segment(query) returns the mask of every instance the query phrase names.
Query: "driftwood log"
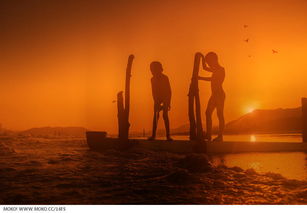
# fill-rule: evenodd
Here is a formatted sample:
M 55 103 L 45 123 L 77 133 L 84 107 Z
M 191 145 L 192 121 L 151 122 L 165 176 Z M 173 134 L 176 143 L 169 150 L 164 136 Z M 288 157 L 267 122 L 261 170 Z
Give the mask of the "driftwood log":
M 307 143 L 307 98 L 302 98 L 302 128 L 303 142 Z
M 194 64 L 192 77 L 189 89 L 188 98 L 188 110 L 190 125 L 190 140 L 203 141 L 203 132 L 201 116 L 200 101 L 199 95 L 198 80 L 199 68 L 200 64 L 200 60 L 203 59 L 203 55 L 200 53 L 196 53 L 194 59 Z
M 123 93 L 122 91 L 117 94 L 117 98 L 118 118 L 118 136 L 121 141 L 125 141 L 128 140 L 129 134 L 130 123 L 129 122 L 130 100 L 130 82 L 131 74 L 132 64 L 134 57 L 134 55 L 130 55 L 128 59 L 128 62 L 126 70 L 125 90 L 125 102 L 123 99 Z

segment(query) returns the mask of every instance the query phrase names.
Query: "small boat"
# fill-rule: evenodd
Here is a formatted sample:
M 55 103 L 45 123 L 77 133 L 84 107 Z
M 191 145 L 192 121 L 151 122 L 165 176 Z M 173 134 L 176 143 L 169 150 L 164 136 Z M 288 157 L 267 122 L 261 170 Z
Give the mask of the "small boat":
M 126 149 L 134 147 L 137 148 L 142 148 L 155 151 L 164 151 L 178 153 L 231 153 L 254 152 L 307 152 L 307 143 L 291 142 L 234 142 L 230 141 L 224 142 L 203 142 L 184 140 L 180 140 L 168 141 L 162 140 L 148 141 L 140 139 L 130 139 L 127 141 L 121 141 L 117 138 L 113 138 L 107 137 L 106 132 L 91 132 L 86 132 L 87 142 L 91 150 L 102 152 L 106 150 L 113 149 Z

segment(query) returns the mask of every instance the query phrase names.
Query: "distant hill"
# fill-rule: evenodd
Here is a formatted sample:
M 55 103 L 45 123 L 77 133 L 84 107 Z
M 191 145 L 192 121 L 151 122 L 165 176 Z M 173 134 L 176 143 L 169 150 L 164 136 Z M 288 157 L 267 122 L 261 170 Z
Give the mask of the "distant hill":
M 299 132 L 301 131 L 302 121 L 302 112 L 301 107 L 297 108 L 283 109 L 282 108 L 271 110 L 256 110 L 243 116 L 236 120 L 230 122 L 226 125 L 225 129 L 225 133 L 280 133 Z
M 18 133 L 21 135 L 36 137 L 85 137 L 85 135 L 86 129 L 82 127 L 43 127 L 39 128 L 32 128 Z
M 244 115 L 236 120 L 231 121 L 225 125 L 225 133 L 228 134 L 261 133 L 281 133 L 300 132 L 302 123 L 302 112 L 301 107 L 296 108 L 282 109 L 282 108 L 270 110 L 265 110 L 259 109 L 252 112 Z M 189 124 L 186 124 L 172 130 L 172 134 L 189 134 Z M 213 128 L 213 132 L 217 132 L 217 127 Z M 205 123 L 203 123 L 204 129 L 205 131 Z

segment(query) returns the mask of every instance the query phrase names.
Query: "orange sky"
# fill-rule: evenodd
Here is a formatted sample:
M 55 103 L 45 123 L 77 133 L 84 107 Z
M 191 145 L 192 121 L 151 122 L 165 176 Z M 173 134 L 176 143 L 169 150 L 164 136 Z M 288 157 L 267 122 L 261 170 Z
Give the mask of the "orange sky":
M 254 108 L 298 107 L 300 103 L 300 98 L 307 95 L 307 61 L 305 55 L 307 51 L 307 0 L 260 0 L 256 1 L 242 0 L 213 0 L 207 1 L 161 0 L 143 1 L 139 0 L 87 1 L 57 0 L 51 1 L 40 1 L 0 1 L 0 71 L 0 121 L 5 128 L 20 129 L 41 126 L 83 126 L 91 129 L 115 132 L 117 127 L 115 98 L 118 91 L 124 88 L 125 71 L 128 54 L 135 54 L 131 83 L 131 107 L 130 118 L 132 131 L 151 128 L 152 106 L 149 65 L 152 60 L 162 61 L 166 73 L 169 77 L 173 92 L 171 118 L 171 126 L 177 127 L 188 122 L 187 111 L 187 94 L 193 66 L 193 58 L 196 51 L 206 52 L 213 51 L 218 53 L 221 64 L 226 68 L 226 79 L 224 85 L 226 93 L 225 117 L 227 122 L 234 119 Z M 201 82 L 201 99 L 203 110 L 203 119 L 206 104 L 210 94 L 209 83 Z M 279 54 L 272 54 L 272 49 L 276 49 Z M 248 37 L 249 43 L 243 42 Z M 201 75 L 209 75 L 202 71 Z

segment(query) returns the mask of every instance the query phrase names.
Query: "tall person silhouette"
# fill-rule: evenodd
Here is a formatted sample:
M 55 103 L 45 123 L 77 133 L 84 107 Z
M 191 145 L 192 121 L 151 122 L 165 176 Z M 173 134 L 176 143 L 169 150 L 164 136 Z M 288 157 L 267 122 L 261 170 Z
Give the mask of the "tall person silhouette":
M 164 74 L 161 72 L 163 72 L 163 68 L 161 63 L 157 61 L 155 61 L 150 64 L 150 69 L 153 76 L 151 79 L 152 93 L 153 98 L 154 102 L 154 112 L 153 121 L 152 136 L 147 139 L 150 140 L 155 140 L 156 136 L 157 122 L 158 124 L 159 115 L 160 111 L 163 111 L 163 116 L 166 132 L 166 138 L 168 141 L 172 141 L 172 138 L 170 136 L 170 131 L 169 122 L 168 111 L 170 110 L 171 96 L 171 88 L 168 77 Z
M 213 52 L 209 52 L 203 59 L 203 69 L 209 72 L 213 72 L 211 77 L 199 77 L 199 80 L 211 81 L 211 96 L 208 102 L 206 113 L 206 122 L 207 128 L 206 139 L 211 142 L 212 126 L 212 113 L 216 107 L 219 124 L 219 129 L 218 136 L 212 141 L 223 141 L 223 132 L 225 123 L 224 118 L 224 111 L 225 93 L 222 86 L 225 76 L 225 70 L 219 63 L 217 54 Z

